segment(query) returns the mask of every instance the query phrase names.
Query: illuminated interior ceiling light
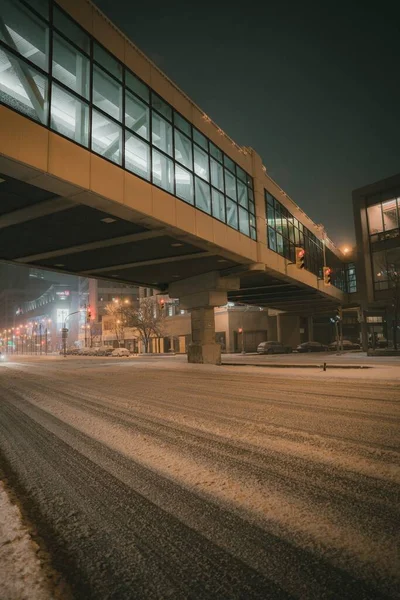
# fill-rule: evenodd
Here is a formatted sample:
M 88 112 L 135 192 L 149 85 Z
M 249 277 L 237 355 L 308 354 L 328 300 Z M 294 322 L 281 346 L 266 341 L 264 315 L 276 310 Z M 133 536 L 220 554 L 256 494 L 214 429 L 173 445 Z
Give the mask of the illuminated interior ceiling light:
M 106 217 L 106 218 L 101 219 L 101 221 L 108 224 L 112 223 L 116 221 L 116 219 L 110 217 Z
M 218 261 L 216 262 L 221 263 L 225 263 L 229 261 L 226 259 L 218 259 Z
M 53 265 L 56 267 L 62 267 L 66 266 L 62 263 L 58 263 Z
M 173 275 L 173 278 L 178 278 L 181 276 L 179 275 Z
M 182 247 L 183 245 L 183 243 L 177 242 L 176 243 L 172 243 L 171 246 L 172 247 Z

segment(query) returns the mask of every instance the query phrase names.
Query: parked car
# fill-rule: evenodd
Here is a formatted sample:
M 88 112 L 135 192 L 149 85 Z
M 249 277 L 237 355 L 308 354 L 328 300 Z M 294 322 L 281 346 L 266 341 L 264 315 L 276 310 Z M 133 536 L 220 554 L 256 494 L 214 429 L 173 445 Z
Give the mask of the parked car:
M 124 348 L 116 348 L 118 349 L 114 349 L 111 355 L 111 356 L 116 357 L 129 357 L 130 355 L 130 353 L 128 349 Z
M 296 348 L 298 352 L 321 352 L 328 351 L 328 346 L 322 344 L 318 342 L 314 342 L 310 341 L 312 342 L 305 342 L 297 346 L 297 348 Z
M 292 352 L 292 348 L 281 343 L 276 341 L 266 341 L 260 343 L 257 348 L 257 354 L 287 354 Z
M 352 342 L 349 340 L 343 340 L 342 343 L 343 350 L 360 350 L 361 347 L 360 344 Z M 331 350 L 337 350 L 337 341 L 330 343 L 329 348 Z

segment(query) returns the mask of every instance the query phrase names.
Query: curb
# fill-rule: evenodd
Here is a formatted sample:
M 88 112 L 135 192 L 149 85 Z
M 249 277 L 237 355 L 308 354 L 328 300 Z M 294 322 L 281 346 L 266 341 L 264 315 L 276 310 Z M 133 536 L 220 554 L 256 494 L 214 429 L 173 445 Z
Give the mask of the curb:
M 294 368 L 305 369 L 303 368 L 313 369 L 318 368 L 323 369 L 324 365 L 322 364 L 282 364 L 272 363 L 268 364 L 246 363 L 222 363 L 222 366 L 248 366 L 266 368 L 272 367 L 273 368 Z M 369 369 L 374 368 L 373 366 L 355 365 L 336 365 L 326 364 L 326 370 L 331 369 Z

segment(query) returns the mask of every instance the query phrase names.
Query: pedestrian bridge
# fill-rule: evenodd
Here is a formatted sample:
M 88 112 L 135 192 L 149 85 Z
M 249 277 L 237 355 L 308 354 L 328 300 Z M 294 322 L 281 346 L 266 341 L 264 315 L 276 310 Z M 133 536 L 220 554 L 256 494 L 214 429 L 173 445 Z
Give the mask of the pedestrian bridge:
M 250 148 L 238 146 L 89 2 L 65 0 L 40 4 L 40 9 L 9 0 L 0 18 L 0 224 L 0 259 L 35 267 L 147 286 L 178 296 L 188 308 L 212 307 L 230 300 L 269 307 L 301 315 L 333 311 L 334 307 L 346 302 L 346 270 L 342 256 L 323 232 L 267 174 L 260 157 Z M 305 248 L 305 270 L 297 269 L 294 260 L 296 246 Z M 332 267 L 332 285 L 326 288 L 321 278 L 323 263 Z

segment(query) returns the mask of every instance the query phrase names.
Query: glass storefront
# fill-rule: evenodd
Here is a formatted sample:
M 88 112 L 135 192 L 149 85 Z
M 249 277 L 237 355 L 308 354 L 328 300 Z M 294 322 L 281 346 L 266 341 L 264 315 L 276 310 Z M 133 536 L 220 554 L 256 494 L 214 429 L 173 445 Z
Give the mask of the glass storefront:
M 108 160 L 163 189 L 183 201 L 194 206 L 255 240 L 256 236 L 255 208 L 252 178 L 217 147 L 81 28 L 52 0 L 3 0 L 0 33 L 0 102 L 96 153 Z

